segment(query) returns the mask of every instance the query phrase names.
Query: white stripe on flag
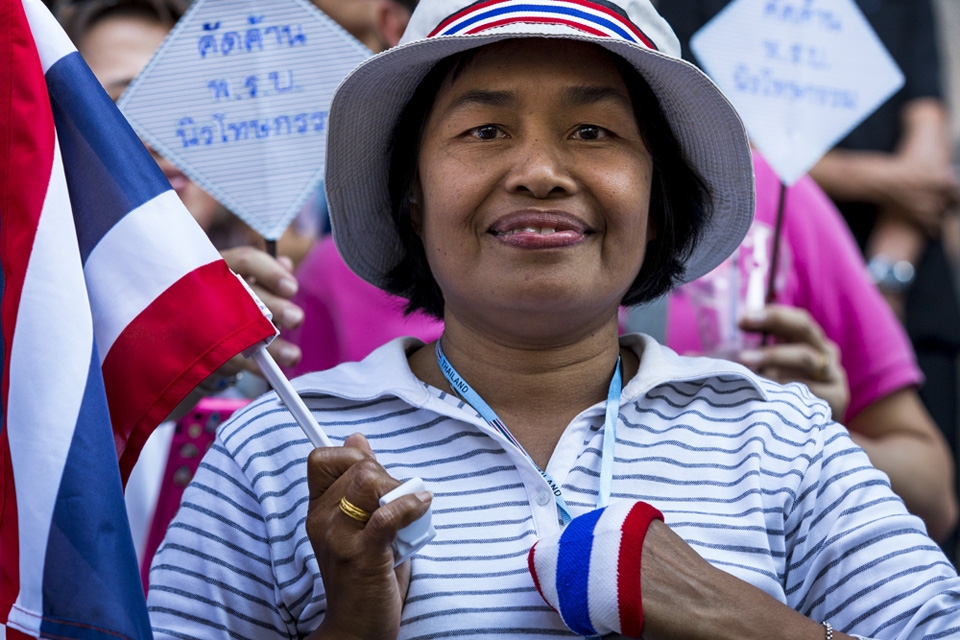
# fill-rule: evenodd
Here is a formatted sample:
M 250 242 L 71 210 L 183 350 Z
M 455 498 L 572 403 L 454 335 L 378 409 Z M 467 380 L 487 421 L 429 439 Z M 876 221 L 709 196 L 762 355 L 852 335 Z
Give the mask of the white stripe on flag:
M 179 279 L 198 268 L 221 258 L 201 228 L 188 213 L 172 215 L 182 204 L 175 191 L 171 189 L 150 200 L 126 215 L 103 237 L 87 258 L 84 271 L 88 285 L 101 363 L 123 329 L 152 302 Z M 177 238 L 176 252 L 169 251 L 169 244 L 164 242 L 146 243 L 143 238 Z
M 15 628 L 39 632 L 40 619 L 20 614 L 18 606 L 34 612 L 42 611 L 42 583 L 49 531 L 62 474 L 76 424 L 89 372 L 93 346 L 93 329 L 60 150 L 56 143 L 50 180 L 27 269 L 17 316 L 16 330 L 10 349 L 10 370 L 7 415 L 8 435 L 17 496 L 20 557 L 20 595 L 7 623 Z M 44 372 L 45 378 L 37 379 L 36 372 Z M 43 423 L 37 423 L 37 416 L 44 416 Z
M 76 51 L 76 47 L 41 0 L 22 0 L 25 13 L 35 40 L 42 67 L 44 73 L 62 57 Z

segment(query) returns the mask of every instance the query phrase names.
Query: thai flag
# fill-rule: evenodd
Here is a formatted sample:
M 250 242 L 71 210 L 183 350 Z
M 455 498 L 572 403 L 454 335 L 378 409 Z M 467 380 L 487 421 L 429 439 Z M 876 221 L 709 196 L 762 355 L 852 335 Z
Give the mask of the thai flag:
M 192 388 L 233 355 L 274 335 L 274 328 L 189 215 L 150 156 L 40 0 L 0 1 L 0 330 L 3 369 L 0 390 L 0 640 L 25 637 L 107 639 L 152 637 L 134 550 L 124 510 L 121 484 L 150 432 Z

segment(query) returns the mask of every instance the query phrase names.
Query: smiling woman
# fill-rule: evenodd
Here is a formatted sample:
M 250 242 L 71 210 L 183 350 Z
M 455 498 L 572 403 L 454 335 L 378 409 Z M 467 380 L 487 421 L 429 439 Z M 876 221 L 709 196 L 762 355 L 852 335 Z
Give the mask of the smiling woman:
M 680 60 L 677 40 L 647 1 L 423 0 L 412 19 L 403 45 L 362 63 L 341 85 L 331 107 L 326 183 L 335 239 L 347 265 L 368 281 L 445 320 L 442 338 L 429 346 L 408 337 L 387 344 L 362 361 L 298 378 L 298 391 L 332 439 L 345 446 L 312 450 L 273 395 L 258 400 L 221 429 L 154 561 L 149 600 L 156 637 L 442 638 L 624 635 L 660 639 L 870 638 L 960 638 L 960 578 L 825 405 L 800 385 L 780 386 L 730 362 L 678 356 L 645 336 L 618 338 L 617 307 L 646 301 L 713 269 L 739 244 L 752 220 L 754 198 L 750 150 L 737 114 L 705 75 Z M 394 567 L 396 533 L 432 508 L 437 537 L 409 560 Z M 381 498 L 411 476 L 421 476 L 431 490 L 380 505 Z

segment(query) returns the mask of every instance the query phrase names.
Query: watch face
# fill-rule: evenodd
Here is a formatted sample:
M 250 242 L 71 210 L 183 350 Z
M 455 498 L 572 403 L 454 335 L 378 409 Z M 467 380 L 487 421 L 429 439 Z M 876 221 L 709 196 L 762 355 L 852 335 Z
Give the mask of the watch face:
M 894 261 L 881 256 L 874 256 L 867 265 L 869 274 L 877 287 L 882 291 L 890 293 L 899 293 L 908 289 L 913 282 L 915 275 L 914 266 L 906 260 Z

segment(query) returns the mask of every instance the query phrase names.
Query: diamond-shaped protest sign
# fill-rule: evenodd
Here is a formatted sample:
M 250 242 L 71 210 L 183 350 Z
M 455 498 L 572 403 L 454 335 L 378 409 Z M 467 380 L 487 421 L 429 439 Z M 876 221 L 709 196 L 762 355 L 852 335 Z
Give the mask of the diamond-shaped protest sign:
M 716 82 L 740 113 L 754 144 L 758 147 L 787 186 L 799 179 L 832 147 L 903 85 L 903 75 L 853 0 L 735 0 L 692 37 L 690 46 L 706 72 Z
M 197 0 L 123 96 L 118 105 L 144 140 L 268 240 L 278 239 L 323 177 L 328 107 L 339 81 L 371 53 L 329 18 L 304 0 Z

